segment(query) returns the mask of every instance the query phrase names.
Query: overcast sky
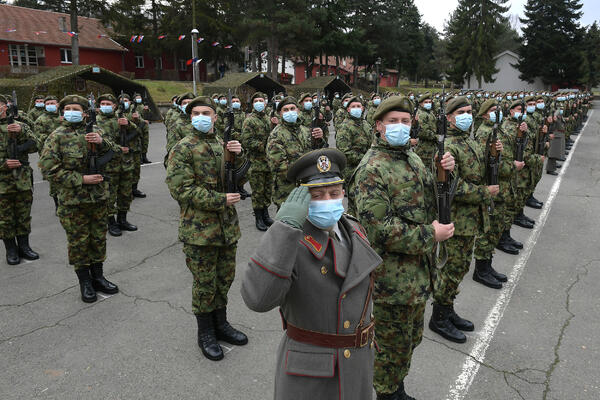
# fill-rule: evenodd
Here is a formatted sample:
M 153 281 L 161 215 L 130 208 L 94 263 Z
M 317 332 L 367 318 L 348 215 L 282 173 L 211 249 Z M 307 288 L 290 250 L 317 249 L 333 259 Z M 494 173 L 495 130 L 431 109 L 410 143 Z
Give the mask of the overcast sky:
M 444 21 L 447 20 L 458 4 L 458 0 L 414 0 L 422 16 L 423 20 L 437 29 L 440 33 L 443 32 Z M 584 26 L 592 24 L 596 20 L 600 20 L 600 0 L 583 0 L 583 15 L 579 23 Z M 523 17 L 524 9 L 527 0 L 510 0 L 508 4 L 511 4 L 510 14 L 518 15 Z

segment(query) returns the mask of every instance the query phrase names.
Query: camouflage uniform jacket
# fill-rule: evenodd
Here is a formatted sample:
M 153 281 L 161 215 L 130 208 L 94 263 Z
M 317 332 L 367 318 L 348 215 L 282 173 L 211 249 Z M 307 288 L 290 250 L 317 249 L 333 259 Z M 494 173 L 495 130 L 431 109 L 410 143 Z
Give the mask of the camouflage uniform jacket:
M 338 127 L 344 122 L 347 117 L 349 117 L 349 114 L 345 108 L 341 108 L 336 112 L 334 120 L 335 122 L 335 126 Z
M 130 152 L 141 152 L 142 146 L 141 147 L 142 142 L 143 128 L 141 124 L 137 124 L 136 128 L 139 134 L 129 142 L 129 146 Z M 136 112 L 133 103 L 127 112 L 122 116 L 127 118 L 130 122 L 134 120 L 133 113 Z M 140 115 L 138 122 L 144 118 Z M 116 117 L 119 117 L 118 112 Z
M 172 197 L 179 203 L 180 209 L 179 240 L 185 243 L 200 246 L 226 246 L 236 243 L 241 236 L 237 214 L 235 206 L 227 206 L 224 185 L 223 152 L 223 142 L 213 133 L 203 134 L 194 129 L 193 134 L 185 137 L 176 144 L 169 156 L 167 163 L 167 171 L 166 182 Z M 235 162 L 243 162 L 243 156 L 237 156 Z
M 47 179 L 57 185 L 59 202 L 62 205 L 74 205 L 95 203 L 107 200 L 109 194 L 106 180 L 98 184 L 88 185 L 83 183 L 83 176 L 88 174 L 89 164 L 89 158 L 88 143 L 85 139 L 85 123 L 72 124 L 65 121 L 47 138 L 39 163 L 42 172 Z M 120 148 L 107 138 L 103 138 L 103 142 L 95 147 L 99 156 L 104 155 L 107 151 L 112 150 L 116 153 L 120 152 Z M 103 134 L 99 127 L 94 127 L 94 131 Z
M 0 194 L 5 194 L 31 190 L 32 188 L 32 169 L 29 164 L 28 158 L 28 154 L 36 151 L 39 143 L 36 137 L 28 126 L 20 122 L 14 122 L 21 126 L 21 132 L 16 134 L 17 148 L 17 157 L 23 166 L 13 170 L 6 165 L 6 161 L 11 158 L 9 152 L 9 137 L 7 128 L 8 126 L 6 119 L 0 119 Z
M 445 142 L 445 149 L 451 153 L 455 160 L 458 174 L 458 182 L 455 195 L 451 209 L 451 219 L 455 227 L 455 235 L 471 236 L 487 232 L 489 228 L 489 214 L 487 208 L 490 203 L 491 197 L 485 179 L 485 155 L 484 148 L 475 141 L 470 139 L 467 132 L 463 132 L 449 126 Z
M 35 123 L 40 116 L 44 114 L 45 110 L 45 108 L 44 107 L 40 108 L 38 108 L 34 106 L 28 113 L 27 115 L 30 120 L 35 124 Z
M 57 128 L 61 125 L 61 121 L 60 117 L 58 113 L 52 113 L 45 111 L 36 121 L 34 127 L 34 132 L 40 144 L 38 151 L 41 154 L 44 144 L 48 136 Z
M 371 126 L 363 119 L 357 119 L 350 116 L 339 127 L 336 133 L 336 147 L 345 154 L 347 162 L 346 168 L 343 172 L 344 177 L 349 178 L 352 173 L 357 166 L 372 143 L 374 137 Z
M 295 182 L 289 182 L 287 179 L 287 173 L 289 166 L 305 154 L 312 150 L 312 137 L 309 129 L 297 122 L 293 124 L 283 121 L 270 134 L 267 144 L 267 155 L 270 169 L 273 175 L 273 202 L 278 205 L 281 205 L 295 186 Z M 324 143 L 321 139 L 319 147 L 324 147 Z
M 433 177 L 420 158 L 407 147 L 394 147 L 378 137 L 365 155 L 348 183 L 350 212 L 355 212 L 359 220 L 366 230 L 369 241 L 374 249 L 384 261 L 375 271 L 375 302 L 400 305 L 410 305 L 425 302 L 429 296 L 434 270 L 432 260 L 436 245 L 432 223 L 436 219 L 437 211 Z
M 368 106 L 368 110 L 366 116 L 366 122 L 372 127 L 374 127 L 375 123 L 373 116 L 377 110 L 377 106 L 371 102 L 369 102 Z
M 119 146 L 119 151 L 114 154 L 111 160 L 106 167 L 106 171 L 111 173 L 121 171 L 133 171 L 135 166 L 133 156 L 131 152 L 126 154 L 121 151 L 120 146 L 127 147 L 121 143 L 120 127 L 118 123 L 118 119 L 115 114 L 105 115 L 100 113 L 97 117 L 97 124 L 102 131 L 104 136 Z M 132 135 L 137 130 L 137 126 L 132 122 L 128 120 L 130 125 L 128 127 L 126 135 Z
M 230 140 L 234 140 L 241 141 L 241 136 L 243 124 L 245 119 L 246 119 L 246 115 L 243 111 L 234 109 L 233 112 L 234 116 L 234 120 L 233 127 Z M 227 123 L 226 113 L 224 111 L 219 117 L 215 123 L 215 131 L 219 137 L 223 138 L 224 131 Z
M 422 159 L 426 166 L 430 166 L 432 162 L 432 158 L 435 154 L 437 150 L 437 119 L 433 112 L 434 111 L 424 109 L 420 106 L 417 113 L 419 120 L 418 119 L 419 129 L 419 141 L 415 151 Z
M 529 186 L 532 167 L 538 165 L 541 160 L 540 156 L 531 152 L 535 144 L 531 144 L 532 139 L 527 131 L 525 137 L 527 141 L 525 148 L 523 159 L 525 163 L 525 167 L 519 171 L 516 172 L 516 187 L 523 189 Z M 513 144 L 513 151 L 516 157 L 516 143 L 517 131 L 520 124 L 518 121 L 510 117 L 505 119 L 502 124 L 502 129 L 507 135 L 511 137 L 511 141 Z M 523 122 L 527 122 L 526 118 Z
M 259 113 L 255 110 L 244 120 L 241 132 L 241 141 L 251 163 L 252 170 L 256 172 L 269 172 L 269 166 L 266 152 L 267 144 L 271 130 L 271 122 L 269 116 L 263 112 Z
M 194 130 L 191 124 L 191 120 L 187 114 L 180 113 L 174 120 L 171 125 L 171 128 L 167 132 L 167 141 L 166 145 L 167 155 L 168 156 L 172 148 L 182 139 L 187 136 L 192 135 Z
M 183 114 L 179 108 L 174 107 L 168 111 L 164 118 L 164 123 L 168 133 L 169 129 L 170 130 L 173 124 L 181 114 Z
M 498 179 L 500 190 L 499 194 L 494 199 L 495 202 L 503 202 L 512 197 L 511 194 L 514 193 L 514 179 L 516 175 L 516 167 L 514 164 L 514 139 L 503 131 L 500 126 L 497 131 L 497 138 L 503 145 L 503 150 L 501 154 L 498 175 Z M 475 134 L 475 138 L 485 151 L 486 159 L 486 177 L 487 175 L 487 160 L 490 143 L 488 143 L 493 132 L 493 123 L 488 120 L 484 120 Z

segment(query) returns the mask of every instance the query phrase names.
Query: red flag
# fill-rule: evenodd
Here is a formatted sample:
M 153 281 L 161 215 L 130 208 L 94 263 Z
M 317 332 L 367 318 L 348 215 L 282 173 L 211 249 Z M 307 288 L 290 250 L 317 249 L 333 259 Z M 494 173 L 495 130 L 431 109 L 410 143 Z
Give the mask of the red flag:
M 219 45 L 221 43 L 217 42 L 214 42 L 210 45 L 214 47 L 215 47 Z
M 224 46 L 225 49 L 229 49 L 233 47 L 232 45 L 228 45 Z
M 185 37 L 185 35 L 180 35 L 178 38 L 179 41 L 183 40 Z
M 132 37 L 131 35 L 130 41 L 131 43 L 135 42 L 138 36 L 137 35 L 133 35 Z
M 201 37 L 197 39 L 197 43 L 202 43 L 200 42 L 204 41 L 204 38 Z
M 137 40 L 138 43 L 141 43 L 144 37 L 143 35 L 140 35 Z
M 165 38 L 167 36 L 165 35 L 160 35 L 159 37 L 158 35 L 158 40 L 161 40 Z

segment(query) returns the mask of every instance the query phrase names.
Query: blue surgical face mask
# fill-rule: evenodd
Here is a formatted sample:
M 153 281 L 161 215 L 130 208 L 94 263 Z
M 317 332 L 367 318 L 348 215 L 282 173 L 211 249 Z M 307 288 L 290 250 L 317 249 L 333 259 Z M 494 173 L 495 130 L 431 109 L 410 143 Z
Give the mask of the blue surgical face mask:
M 335 98 L 339 98 L 339 95 L 337 94 L 336 93 Z
M 74 111 L 70 110 L 68 111 L 64 111 L 64 119 L 69 122 L 72 123 L 79 123 L 83 121 L 83 113 L 80 111 Z
M 297 111 L 288 111 L 283 113 L 283 118 L 286 122 L 294 124 L 297 121 L 298 115 Z
M 253 108 L 258 112 L 260 112 L 264 111 L 265 107 L 265 106 L 264 102 L 257 102 L 253 104 Z
M 491 113 L 490 114 L 490 121 L 494 123 L 496 122 L 496 113 L 495 111 Z M 499 111 L 499 119 L 498 123 L 502 122 L 503 116 L 503 115 L 502 111 Z
M 410 100 L 414 100 L 414 95 L 410 95 L 412 96 L 409 96 Z
M 140 98 L 136 98 L 135 101 L 137 104 L 141 104 L 142 103 L 142 99 Z
M 392 146 L 403 146 L 407 144 L 410 138 L 410 132 L 411 126 L 399 123 L 400 124 L 391 124 L 385 125 L 385 136 L 388 142 Z
M 313 104 L 317 105 L 316 104 L 318 103 L 318 99 L 314 99 L 312 100 Z
M 36 108 L 44 108 L 44 104 L 43 102 L 39 103 L 36 102 L 35 105 Z
M 470 93 L 469 95 L 466 96 L 469 100 L 471 97 Z
M 113 112 L 113 107 L 109 105 L 102 105 L 101 104 L 100 109 L 103 114 L 112 114 Z
M 563 109 L 560 109 L 559 111 L 559 115 L 563 115 L 563 111 L 564 113 Z
M 521 112 L 515 112 L 513 116 L 516 120 L 520 119 L 520 118 L 522 114 Z
M 537 103 L 536 105 L 537 109 L 542 110 L 545 108 L 545 103 Z
M 225 99 L 220 99 L 219 102 L 219 104 L 224 105 L 228 104 L 227 103 L 227 100 Z
M 177 106 L 177 102 L 175 101 L 174 100 L 173 104 L 176 108 Z
M 524 98 L 524 95 L 523 94 L 519 94 L 519 98 Z
M 235 109 L 240 109 L 241 107 L 241 103 L 239 102 L 232 102 L 232 108 Z
M 309 203 L 308 216 L 308 220 L 317 227 L 323 229 L 329 228 L 335 225 L 341 217 L 344 211 L 342 199 L 334 199 L 330 200 L 314 200 Z
M 57 109 L 57 105 L 51 104 L 53 105 L 46 105 L 45 108 L 46 111 L 52 113 L 56 113 Z
M 498 96 L 497 99 L 498 101 L 502 101 L 502 97 L 500 96 Z
M 281 103 L 279 102 L 275 102 L 275 109 L 277 109 L 279 104 Z
M 346 108 L 348 104 L 348 102 L 343 102 L 343 104 L 342 104 L 344 108 Z
M 193 116 L 191 121 L 193 128 L 203 133 L 208 133 L 212 127 L 213 126 L 212 119 L 210 116 L 200 115 L 197 116 Z
M 487 92 L 485 95 L 486 98 L 490 96 L 489 95 Z
M 381 99 L 374 99 L 373 102 L 373 104 L 377 106 L 378 105 L 381 103 Z
M 527 113 L 530 114 L 531 114 L 535 112 L 536 106 L 527 106 L 526 109 Z
M 556 99 L 559 101 L 565 101 L 565 97 L 563 96 L 561 96 Z
M 464 114 L 460 114 L 455 117 L 455 124 L 458 129 L 464 132 L 466 132 L 471 126 L 473 120 L 472 115 L 467 113 L 462 113 Z
M 478 95 L 477 93 L 477 97 L 480 98 L 482 97 L 482 94 L 479 93 Z
M 304 109 L 308 111 L 311 110 L 313 106 L 312 102 L 308 101 L 307 101 L 303 103 Z
M 187 104 L 185 105 L 179 105 L 179 108 L 183 114 L 186 114 L 186 111 L 185 111 Z
M 512 100 L 512 96 L 507 96 L 507 100 Z
M 432 103 L 425 103 L 423 106 L 424 109 L 427 110 L 431 110 L 432 108 Z
M 129 109 L 130 103 L 126 101 L 124 103 L 123 101 L 124 107 L 124 109 L 127 110 Z
M 350 110 L 350 114 L 352 117 L 357 119 L 361 117 L 362 115 L 362 109 L 358 108 L 351 108 Z

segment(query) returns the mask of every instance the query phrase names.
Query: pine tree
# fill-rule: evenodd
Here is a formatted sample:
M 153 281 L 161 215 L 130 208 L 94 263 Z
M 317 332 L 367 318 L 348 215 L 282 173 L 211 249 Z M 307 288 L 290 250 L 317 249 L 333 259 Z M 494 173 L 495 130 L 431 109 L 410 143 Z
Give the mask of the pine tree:
M 524 42 L 521 47 L 520 52 L 521 58 L 518 64 L 521 79 L 532 83 L 536 77 L 540 77 L 544 83 L 561 86 L 570 86 L 576 84 L 580 77 L 580 66 L 583 62 L 581 49 L 582 31 L 578 22 L 582 14 L 579 10 L 583 7 L 579 0 L 528 0 L 525 9 L 525 17 L 519 20 L 524 24 L 523 31 Z
M 502 26 L 507 20 L 504 15 L 509 8 L 506 4 L 509 0 L 460 0 L 459 5 L 452 15 L 447 25 L 446 30 L 448 56 L 452 62 L 452 69 L 448 71 L 451 79 L 456 83 L 460 83 L 472 76 L 476 78 L 479 88 L 483 82 L 493 82 L 492 76 L 498 71 L 495 67 L 495 56 L 502 50 L 498 46 L 498 37 L 502 30 Z
M 597 22 L 594 22 L 594 24 L 588 27 L 584 40 L 583 51 L 583 62 L 581 66 L 581 71 L 582 83 L 589 89 L 596 87 L 600 84 L 600 29 Z

